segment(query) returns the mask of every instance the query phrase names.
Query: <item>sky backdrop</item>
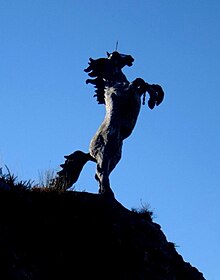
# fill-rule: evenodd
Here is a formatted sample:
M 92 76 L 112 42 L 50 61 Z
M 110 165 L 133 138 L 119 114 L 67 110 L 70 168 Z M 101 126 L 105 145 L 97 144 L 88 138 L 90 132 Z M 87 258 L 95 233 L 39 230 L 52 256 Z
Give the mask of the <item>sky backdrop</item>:
M 132 67 L 124 68 L 124 72 L 130 82 L 139 76 L 149 83 L 159 83 L 165 91 L 165 101 L 151 112 L 147 105 L 142 107 L 138 121 L 132 135 L 124 142 L 122 159 L 110 177 L 111 185 L 117 199 L 127 208 L 138 208 L 148 204 L 155 214 L 155 222 L 159 223 L 168 240 L 175 243 L 178 251 L 184 259 L 203 272 L 206 279 L 218 280 L 220 273 L 220 220 L 220 188 L 220 100 L 219 87 L 220 65 L 220 1 L 214 0 L 110 0 L 0 0 L 0 114 L 1 126 L 0 149 L 0 167 L 5 165 L 21 180 L 39 180 L 39 174 L 48 170 L 60 170 L 58 165 L 64 162 L 63 156 L 79 149 L 87 152 L 90 141 L 104 118 L 105 107 L 96 103 L 93 86 L 84 84 L 88 75 L 82 70 L 87 67 L 89 57 L 97 58 L 106 56 L 106 51 L 113 52 L 118 41 L 118 51 L 133 56 L 135 60 Z M 76 191 L 98 192 L 98 186 L 94 179 L 95 167 L 94 163 L 88 163 L 75 186 Z

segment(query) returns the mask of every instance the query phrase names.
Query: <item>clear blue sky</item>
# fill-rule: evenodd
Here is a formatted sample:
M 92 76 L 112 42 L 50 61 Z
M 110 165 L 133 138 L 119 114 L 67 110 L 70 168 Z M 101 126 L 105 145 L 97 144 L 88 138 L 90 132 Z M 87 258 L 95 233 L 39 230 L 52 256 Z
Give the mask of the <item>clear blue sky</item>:
M 105 56 L 106 51 L 112 52 L 118 39 L 120 52 L 130 54 L 135 58 L 134 67 L 123 69 L 129 81 L 139 77 L 150 83 L 159 83 L 166 93 L 163 104 L 151 111 L 146 105 L 142 107 L 138 121 L 132 136 L 124 142 L 123 157 L 111 177 L 111 184 L 116 197 L 126 208 L 139 207 L 143 204 L 150 204 L 156 215 L 155 221 L 160 224 L 169 241 L 176 243 L 178 252 L 189 262 L 203 272 L 207 279 L 218 280 L 220 273 L 220 224 L 219 220 L 220 210 L 219 196 L 220 164 L 220 96 L 219 91 L 220 61 L 220 2 L 216 0 L 132 0 L 113 1 L 89 0 L 46 0 L 0 0 L 0 77 L 1 109 L 0 166 L 6 165 L 22 180 L 32 179 L 37 181 L 39 172 L 50 169 L 59 170 L 59 164 L 63 163 L 63 156 L 78 149 L 88 151 L 89 143 L 104 117 L 105 109 L 102 105 L 98 105 L 93 97 L 93 86 L 85 84 L 86 74 L 82 71 L 87 65 L 89 57 L 97 58 Z M 84 190 L 96 193 L 98 189 L 97 183 L 94 179 L 95 165 L 89 162 L 75 186 L 76 190 Z

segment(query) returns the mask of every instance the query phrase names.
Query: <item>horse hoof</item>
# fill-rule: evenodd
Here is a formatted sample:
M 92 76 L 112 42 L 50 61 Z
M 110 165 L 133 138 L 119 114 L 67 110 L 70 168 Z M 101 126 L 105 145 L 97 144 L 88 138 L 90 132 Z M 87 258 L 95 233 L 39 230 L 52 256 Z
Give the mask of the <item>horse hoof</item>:
M 112 198 L 116 198 L 114 196 L 114 194 L 111 188 L 110 187 L 108 188 L 102 189 L 104 188 L 100 189 L 99 190 L 99 194 L 101 195 L 110 198 L 108 197 Z

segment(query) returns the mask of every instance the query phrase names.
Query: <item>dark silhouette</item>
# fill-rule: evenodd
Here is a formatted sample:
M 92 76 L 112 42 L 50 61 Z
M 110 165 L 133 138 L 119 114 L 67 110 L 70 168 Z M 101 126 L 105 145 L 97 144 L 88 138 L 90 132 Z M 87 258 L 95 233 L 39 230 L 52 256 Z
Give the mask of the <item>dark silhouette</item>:
M 131 66 L 134 61 L 133 56 L 121 54 L 115 51 L 111 54 L 107 53 L 107 58 L 89 59 L 89 66 L 84 70 L 92 79 L 87 79 L 85 83 L 90 83 L 94 85 L 95 89 L 95 96 L 99 104 L 105 104 L 106 108 L 106 114 L 103 122 L 90 143 L 89 153 L 85 153 L 78 151 L 66 157 L 66 162 L 60 167 L 64 168 L 58 174 L 57 181 L 62 182 L 62 186 L 66 189 L 72 186 L 77 180 L 83 167 L 88 160 L 96 162 L 97 166 L 95 178 L 99 183 L 99 193 L 108 193 L 113 194 L 110 187 L 109 176 L 121 158 L 123 140 L 130 136 L 135 126 L 141 106 L 141 99 L 143 95 L 143 105 L 145 102 L 145 96 L 147 91 L 149 94 L 148 107 L 152 109 L 160 104 L 165 96 L 161 86 L 153 84 L 151 85 L 140 78 L 135 79 L 133 82 L 129 82 L 121 69 L 126 66 Z
M 83 192 L 68 191 L 70 192 L 40 189 L 27 190 L 11 186 L 11 191 L 0 189 L 0 280 L 51 280 L 55 279 L 70 280 L 74 279 L 119 280 L 205 280 L 202 274 L 183 259 L 176 251 L 173 243 L 167 241 L 159 225 L 151 221 L 151 213 L 145 211 L 131 211 L 125 208 L 114 199 L 110 200 L 105 196 Z

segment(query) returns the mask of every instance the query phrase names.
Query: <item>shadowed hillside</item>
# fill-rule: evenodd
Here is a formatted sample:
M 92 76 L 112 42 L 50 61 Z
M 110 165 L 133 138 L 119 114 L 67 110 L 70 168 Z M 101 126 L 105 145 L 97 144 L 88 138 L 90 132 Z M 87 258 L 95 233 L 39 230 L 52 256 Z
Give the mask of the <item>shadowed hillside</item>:
M 77 279 L 121 279 L 142 280 L 146 279 L 153 280 L 200 280 L 204 279 L 201 272 L 184 261 L 176 251 L 173 243 L 168 242 L 159 225 L 152 222 L 150 212 L 144 211 L 140 212 L 128 210 L 113 198 L 109 199 L 102 195 L 74 191 L 62 192 L 47 190 L 16 188 L 0 188 L 0 279 L 20 280 Z

